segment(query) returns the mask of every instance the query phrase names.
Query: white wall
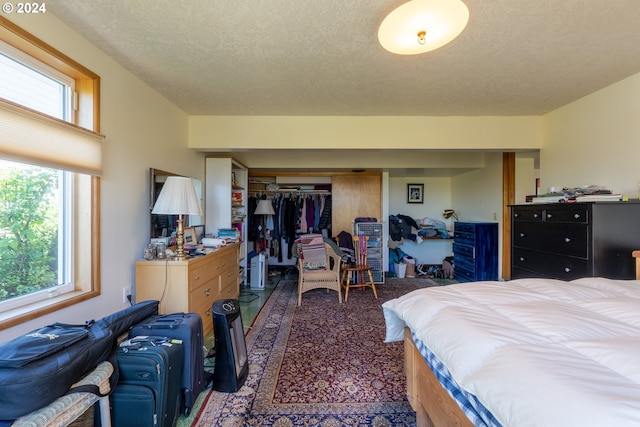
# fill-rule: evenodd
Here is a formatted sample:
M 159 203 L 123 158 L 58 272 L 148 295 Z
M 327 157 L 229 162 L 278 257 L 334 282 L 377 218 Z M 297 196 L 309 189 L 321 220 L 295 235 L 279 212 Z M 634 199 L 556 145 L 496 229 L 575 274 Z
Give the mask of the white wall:
M 544 120 L 546 136 L 540 159 L 540 175 L 542 192 L 554 185 L 558 188 L 591 185 L 600 185 L 633 198 L 640 196 L 637 184 L 640 180 L 640 119 L 640 73 L 628 78 L 578 100 L 546 115 Z
M 389 178 L 389 215 L 403 214 L 413 218 L 419 225 L 422 218 L 429 217 L 444 222 L 449 230 L 452 226 L 451 220 L 445 220 L 442 216 L 443 209 L 451 208 L 451 177 L 416 177 L 406 178 Z M 444 257 L 452 254 L 451 247 L 452 241 L 443 239 L 425 240 L 420 243 L 416 243 L 405 238 L 399 249 L 415 258 L 417 263 L 424 264 L 441 264 Z M 407 203 L 407 184 L 424 184 L 424 204 Z M 384 220 L 388 222 L 388 215 Z
M 188 116 L 89 43 L 82 37 L 65 26 L 51 14 L 36 15 L 11 15 L 12 21 L 101 76 L 101 131 L 106 137 L 103 146 L 104 171 L 101 182 L 101 296 L 0 332 L 0 342 L 54 321 L 77 323 L 102 316 L 126 306 L 122 301 L 122 288 L 128 286 L 134 287 L 134 261 L 141 258 L 143 248 L 149 237 L 149 168 L 151 167 L 204 179 L 204 161 L 202 156 L 187 148 Z

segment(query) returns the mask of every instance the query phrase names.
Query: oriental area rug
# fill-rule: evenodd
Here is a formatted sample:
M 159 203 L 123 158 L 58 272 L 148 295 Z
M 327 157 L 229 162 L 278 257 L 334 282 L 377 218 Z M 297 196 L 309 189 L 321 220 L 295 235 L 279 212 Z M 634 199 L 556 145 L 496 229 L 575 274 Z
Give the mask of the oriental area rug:
M 417 281 L 391 281 L 377 286 L 378 300 L 374 298 L 371 290 L 350 290 L 348 302 L 339 305 L 335 291 L 316 289 L 303 294 L 301 307 L 297 307 L 297 280 L 281 280 L 259 313 L 246 337 L 249 360 L 249 373 L 244 385 L 237 393 L 208 392 L 191 426 L 278 426 L 415 426 L 415 415 L 406 398 L 406 380 L 403 368 L 403 346 L 402 342 L 384 343 L 385 327 L 381 303 L 418 288 L 439 285 L 427 279 Z

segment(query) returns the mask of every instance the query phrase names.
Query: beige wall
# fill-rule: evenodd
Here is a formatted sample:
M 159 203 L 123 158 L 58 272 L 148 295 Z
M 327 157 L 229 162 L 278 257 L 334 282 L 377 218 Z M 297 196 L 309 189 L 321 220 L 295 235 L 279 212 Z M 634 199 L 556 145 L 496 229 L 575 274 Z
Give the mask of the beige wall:
M 589 185 L 602 185 L 614 191 L 636 198 L 640 196 L 637 185 L 640 180 L 640 73 L 628 78 L 569 104 L 545 116 L 545 143 L 541 151 L 540 164 L 541 192 L 552 186 L 559 188 Z
M 289 148 L 311 149 L 317 147 L 329 149 L 443 149 L 449 150 L 464 149 L 497 149 L 537 149 L 543 144 L 539 117 L 366 117 L 247 116 L 190 116 L 189 121 L 189 147 L 200 150 L 284 149 Z
M 122 302 L 122 288 L 134 285 L 134 261 L 141 257 L 143 247 L 149 236 L 149 168 L 153 167 L 204 179 L 204 161 L 200 155 L 187 148 L 188 119 L 185 114 L 84 39 L 64 26 L 50 13 L 38 15 L 11 15 L 12 21 L 101 76 L 101 130 L 106 136 L 103 146 L 104 173 L 102 177 L 101 244 L 102 259 L 101 268 L 102 296 L 0 332 L 0 341 L 55 321 L 75 323 L 102 316 L 126 306 Z

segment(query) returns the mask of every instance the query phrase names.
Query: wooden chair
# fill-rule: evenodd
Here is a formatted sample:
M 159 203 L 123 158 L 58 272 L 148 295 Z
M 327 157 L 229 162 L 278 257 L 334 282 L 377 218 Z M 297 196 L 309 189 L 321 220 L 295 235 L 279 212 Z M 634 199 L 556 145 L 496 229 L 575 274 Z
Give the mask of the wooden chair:
M 342 297 L 340 283 L 340 278 L 341 258 L 336 254 L 331 245 L 325 243 L 327 258 L 327 268 L 323 270 L 305 270 L 302 256 L 298 261 L 299 270 L 298 291 L 298 306 L 301 305 L 302 294 L 307 291 L 314 289 L 321 288 L 331 289 L 337 291 L 339 303 L 342 304 Z
M 377 299 L 377 292 L 371 271 L 372 267 L 367 264 L 367 247 L 369 236 L 352 236 L 354 253 L 356 261 L 355 265 L 342 265 L 341 285 L 345 288 L 345 296 L 344 301 L 347 302 L 350 288 L 363 288 L 368 287 L 372 289 L 375 298 Z M 350 283 L 353 275 L 354 283 Z

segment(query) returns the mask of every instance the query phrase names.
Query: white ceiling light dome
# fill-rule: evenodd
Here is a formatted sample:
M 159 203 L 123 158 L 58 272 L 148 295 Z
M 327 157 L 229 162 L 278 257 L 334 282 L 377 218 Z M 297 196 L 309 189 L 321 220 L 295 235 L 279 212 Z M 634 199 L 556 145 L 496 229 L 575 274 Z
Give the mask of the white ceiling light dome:
M 387 50 L 393 53 L 405 55 L 419 54 L 431 51 L 443 46 L 455 39 L 465 28 L 469 19 L 469 12 L 465 3 L 460 0 L 412 0 L 398 7 L 385 18 L 379 28 L 378 37 L 380 44 Z

